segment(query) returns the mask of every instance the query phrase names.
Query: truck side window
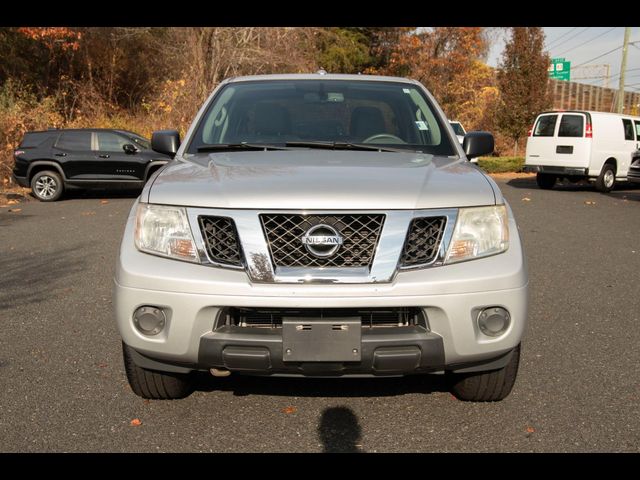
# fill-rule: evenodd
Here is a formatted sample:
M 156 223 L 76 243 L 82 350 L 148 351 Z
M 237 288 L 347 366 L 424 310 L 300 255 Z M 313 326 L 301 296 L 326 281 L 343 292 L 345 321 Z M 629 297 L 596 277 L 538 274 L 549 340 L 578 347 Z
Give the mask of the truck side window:
M 535 128 L 532 136 L 550 137 L 554 136 L 555 127 L 557 119 L 557 115 L 544 115 L 539 117 Z
M 623 125 L 624 126 L 625 140 L 635 140 L 635 137 L 631 120 L 629 119 L 622 119 Z
M 583 115 L 573 115 L 563 114 L 561 121 L 558 136 L 561 137 L 583 137 Z

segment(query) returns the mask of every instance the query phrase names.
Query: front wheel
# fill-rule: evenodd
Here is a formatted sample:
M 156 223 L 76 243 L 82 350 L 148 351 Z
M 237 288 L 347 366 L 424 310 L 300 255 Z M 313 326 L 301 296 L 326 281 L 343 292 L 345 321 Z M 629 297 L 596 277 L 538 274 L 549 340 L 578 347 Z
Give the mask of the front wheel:
M 451 391 L 459 400 L 480 402 L 501 401 L 509 395 L 515 382 L 518 370 L 520 355 L 520 344 L 513 351 L 511 358 L 508 364 L 497 370 L 482 372 L 462 374 L 451 374 Z
M 552 189 L 556 182 L 557 177 L 555 175 L 542 173 L 537 173 L 536 178 L 536 182 L 539 188 L 544 189 Z
M 595 186 L 598 191 L 603 193 L 607 193 L 613 190 L 616 181 L 615 177 L 616 173 L 614 165 L 609 164 L 605 164 L 600 174 L 596 180 Z
M 134 393 L 142 398 L 163 400 L 172 399 L 180 399 L 188 396 L 194 391 L 194 380 L 192 375 L 157 371 L 146 369 L 138 366 L 134 362 L 130 347 L 122 342 L 124 364 L 127 377 L 130 386 Z
M 33 194 L 39 201 L 50 202 L 58 200 L 62 195 L 64 188 L 61 176 L 56 171 L 40 171 L 34 175 L 31 181 L 31 186 Z

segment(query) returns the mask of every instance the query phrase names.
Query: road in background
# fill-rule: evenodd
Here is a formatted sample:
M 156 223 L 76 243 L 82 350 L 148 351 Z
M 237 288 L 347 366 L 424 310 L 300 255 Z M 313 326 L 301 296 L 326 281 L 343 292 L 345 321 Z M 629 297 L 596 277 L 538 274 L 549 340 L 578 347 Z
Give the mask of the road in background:
M 128 198 L 74 198 L 51 204 L 31 202 L 0 210 L 0 451 L 209 451 L 220 452 L 357 451 L 376 452 L 399 451 L 445 452 L 498 451 L 640 451 L 640 303 L 638 277 L 640 270 L 640 189 L 618 190 L 604 196 L 585 186 L 566 186 L 550 191 L 538 190 L 531 178 L 497 179 L 517 218 L 529 262 L 531 288 L 529 318 L 518 380 L 510 397 L 499 403 L 465 403 L 453 399 L 437 376 L 382 379 L 301 379 L 203 376 L 198 392 L 181 401 L 146 401 L 132 394 L 124 376 L 119 339 L 113 318 L 111 292 L 115 259 L 127 215 L 135 195 Z

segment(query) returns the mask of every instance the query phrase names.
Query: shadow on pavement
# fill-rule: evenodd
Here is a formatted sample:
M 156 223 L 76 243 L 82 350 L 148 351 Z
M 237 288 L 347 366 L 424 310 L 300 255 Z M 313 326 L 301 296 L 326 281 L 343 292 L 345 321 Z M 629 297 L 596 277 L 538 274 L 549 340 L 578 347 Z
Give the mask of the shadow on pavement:
M 362 431 L 357 417 L 353 411 L 347 407 L 335 407 L 327 408 L 323 411 L 318 429 L 318 434 L 323 446 L 324 453 L 363 453 L 360 442 L 361 442 Z
M 381 397 L 420 393 L 448 392 L 447 383 L 443 375 L 413 375 L 404 377 L 372 378 L 309 378 L 250 376 L 234 374 L 228 377 L 216 378 L 206 373 L 198 373 L 197 390 L 202 391 L 229 391 L 238 396 L 256 395 L 277 396 L 320 397 Z
M 22 304 L 40 302 L 60 293 L 55 290 L 60 287 L 68 286 L 67 277 L 79 272 L 84 268 L 86 263 L 83 257 L 79 254 L 84 246 L 80 245 L 72 248 L 63 249 L 51 254 L 43 255 L 38 253 L 13 255 L 9 253 L 3 253 L 0 257 L 0 311 L 16 307 Z

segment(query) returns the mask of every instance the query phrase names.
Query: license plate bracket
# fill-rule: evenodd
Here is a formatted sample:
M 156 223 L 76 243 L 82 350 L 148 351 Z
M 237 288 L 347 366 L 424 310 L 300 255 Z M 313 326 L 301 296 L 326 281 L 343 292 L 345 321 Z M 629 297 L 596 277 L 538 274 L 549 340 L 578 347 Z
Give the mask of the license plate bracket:
M 306 317 L 283 317 L 282 322 L 283 356 L 283 361 L 302 362 L 338 362 L 361 361 L 361 317 L 314 318 Z

